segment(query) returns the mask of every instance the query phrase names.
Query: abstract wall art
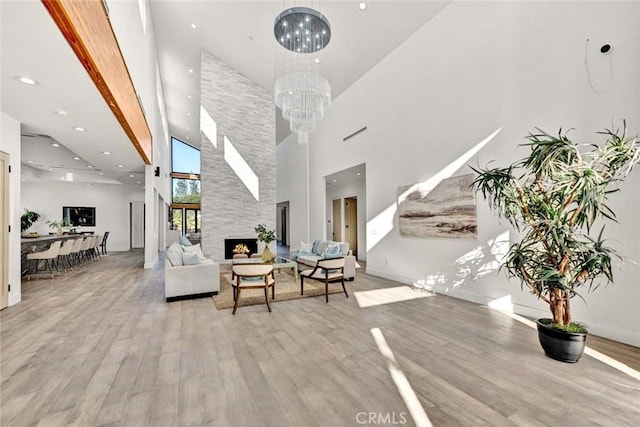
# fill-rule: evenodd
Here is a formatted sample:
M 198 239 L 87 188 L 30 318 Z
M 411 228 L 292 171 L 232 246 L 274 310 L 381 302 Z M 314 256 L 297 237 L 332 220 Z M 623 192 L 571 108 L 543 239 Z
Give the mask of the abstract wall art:
M 477 221 L 475 197 L 475 193 L 471 187 L 474 177 L 473 173 L 444 179 L 431 190 L 419 184 L 399 188 L 398 197 L 399 230 L 401 235 L 406 236 L 428 238 L 477 238 Z

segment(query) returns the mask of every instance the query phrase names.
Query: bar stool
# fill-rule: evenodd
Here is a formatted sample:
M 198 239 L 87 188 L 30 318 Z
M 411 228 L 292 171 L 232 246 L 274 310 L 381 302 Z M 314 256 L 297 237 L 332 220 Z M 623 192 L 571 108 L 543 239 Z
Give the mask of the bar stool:
M 78 238 L 74 240 L 74 244 L 71 250 L 70 257 L 70 258 L 74 263 L 74 267 L 80 264 L 80 251 L 83 243 L 83 239 L 82 238 Z
M 50 273 L 52 279 L 53 277 L 52 266 L 56 266 L 55 267 L 58 272 L 57 266 L 54 265 L 54 261 L 57 259 L 60 248 L 62 242 L 59 240 L 52 243 L 49 248 L 45 251 L 38 252 L 27 254 L 27 258 L 29 261 L 29 269 L 31 273 L 31 261 L 34 260 L 36 261 L 36 266 L 34 275 L 38 273 L 38 265 L 41 260 L 45 260 Z M 32 274 L 28 274 L 27 280 L 30 280 Z
M 72 248 L 74 245 L 74 239 L 66 239 L 62 245 L 58 253 L 56 264 L 61 263 L 63 268 L 66 273 L 67 269 L 65 265 L 65 259 L 68 266 L 72 268 L 69 258 Z
M 107 254 L 106 246 L 108 237 L 110 232 L 108 230 L 104 235 L 102 241 L 100 245 L 102 252 L 103 256 L 105 254 Z
M 79 253 L 81 258 L 85 258 L 84 259 L 87 263 L 89 259 L 88 255 L 88 252 L 92 244 L 93 238 L 91 237 L 86 237 L 83 241 L 80 249 L 80 253 Z
M 101 242 L 100 237 L 102 236 L 95 236 L 94 238 L 93 251 L 96 256 L 96 258 L 99 258 L 101 256 L 100 253 L 100 248 Z

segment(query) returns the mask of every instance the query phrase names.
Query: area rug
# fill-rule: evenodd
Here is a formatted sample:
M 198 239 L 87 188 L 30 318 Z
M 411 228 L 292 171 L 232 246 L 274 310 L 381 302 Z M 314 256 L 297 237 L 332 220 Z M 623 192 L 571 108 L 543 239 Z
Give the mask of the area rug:
M 325 295 L 325 288 L 324 283 L 313 280 L 305 280 L 304 289 L 304 295 L 300 296 L 300 281 L 296 282 L 294 277 L 290 274 L 275 271 L 275 299 L 271 299 L 271 290 L 269 290 L 269 302 L 270 304 L 288 300 L 310 297 L 317 297 Z M 231 274 L 227 272 L 222 272 L 220 280 L 220 290 L 218 294 L 213 297 L 216 308 L 220 310 L 233 308 L 234 304 L 231 282 Z M 239 304 L 240 307 L 244 306 L 262 304 L 266 306 L 263 289 L 247 289 L 242 291 Z M 341 284 L 338 282 L 329 285 L 329 294 L 339 293 L 343 293 Z M 345 282 L 347 287 L 349 282 Z

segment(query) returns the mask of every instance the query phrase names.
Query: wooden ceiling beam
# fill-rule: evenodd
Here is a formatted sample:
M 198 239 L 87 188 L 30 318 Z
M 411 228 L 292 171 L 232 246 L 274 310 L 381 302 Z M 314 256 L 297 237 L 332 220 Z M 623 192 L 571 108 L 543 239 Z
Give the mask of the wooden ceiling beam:
M 41 0 L 91 78 L 125 132 L 146 164 L 152 164 L 152 136 L 124 59 L 103 4 L 100 0 L 81 1 L 65 0 Z

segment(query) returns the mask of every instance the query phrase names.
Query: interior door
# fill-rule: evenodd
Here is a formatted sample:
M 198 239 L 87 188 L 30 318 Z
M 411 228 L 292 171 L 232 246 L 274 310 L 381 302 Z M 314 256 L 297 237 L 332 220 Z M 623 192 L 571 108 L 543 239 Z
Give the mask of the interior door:
M 144 202 L 134 202 L 130 203 L 130 248 L 144 248 Z
M 346 233 L 345 241 L 349 243 L 349 248 L 353 251 L 353 255 L 357 257 L 357 247 L 358 237 L 357 228 L 358 230 L 357 221 L 357 197 L 350 197 L 345 199 L 345 235 Z
M 333 200 L 332 213 L 332 241 L 342 241 L 342 232 L 341 209 L 341 199 Z
M 0 272 L 0 309 L 4 309 L 8 306 L 9 266 L 9 261 L 8 257 L 9 253 L 9 176 L 9 170 L 10 158 L 8 154 L 0 151 L 0 166 L 1 170 L 0 177 L 0 187 L 2 190 L 2 207 L 0 210 L 0 225 L 2 228 L 2 237 L 0 243 L 0 260 L 2 268 Z

